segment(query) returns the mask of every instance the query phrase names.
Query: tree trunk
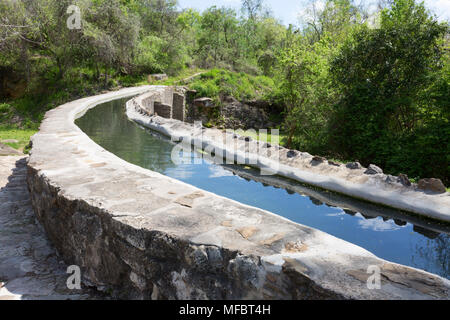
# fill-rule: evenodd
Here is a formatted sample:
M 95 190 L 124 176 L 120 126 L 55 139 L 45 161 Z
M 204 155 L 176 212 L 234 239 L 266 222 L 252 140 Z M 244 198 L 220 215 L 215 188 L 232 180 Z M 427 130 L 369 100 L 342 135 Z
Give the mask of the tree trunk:
M 104 83 L 104 87 L 107 88 L 108 80 L 108 68 L 109 67 L 105 66 L 105 70 Z
M 287 144 L 288 149 L 292 149 L 292 142 L 294 134 L 296 129 L 296 125 L 291 125 L 290 127 L 288 139 Z

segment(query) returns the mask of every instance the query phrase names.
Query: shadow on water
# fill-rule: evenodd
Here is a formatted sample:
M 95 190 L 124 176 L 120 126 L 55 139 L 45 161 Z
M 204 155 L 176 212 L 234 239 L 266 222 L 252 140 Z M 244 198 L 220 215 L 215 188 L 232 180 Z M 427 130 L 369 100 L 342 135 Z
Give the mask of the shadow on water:
M 171 160 L 171 155 L 174 144 L 169 140 L 128 120 L 124 107 L 127 98 L 106 103 L 88 111 L 85 115 L 76 121 L 77 125 L 97 143 L 126 161 L 188 183 L 197 187 L 240 202 L 273 212 L 294 221 L 323 231 L 362 247 L 384 259 L 428 271 L 449 278 L 450 274 L 450 225 L 431 221 L 400 211 L 376 205 L 324 190 L 307 186 L 291 180 L 273 176 L 260 176 L 259 171 L 245 166 L 233 165 L 219 165 L 204 159 L 198 164 L 174 164 Z M 198 160 L 202 156 L 192 151 L 190 156 Z

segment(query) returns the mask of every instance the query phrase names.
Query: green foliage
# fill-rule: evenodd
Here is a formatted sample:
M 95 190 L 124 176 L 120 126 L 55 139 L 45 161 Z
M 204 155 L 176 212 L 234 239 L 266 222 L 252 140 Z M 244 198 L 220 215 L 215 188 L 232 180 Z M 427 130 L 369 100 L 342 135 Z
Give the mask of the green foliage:
M 391 172 L 397 172 L 407 169 L 408 173 L 414 176 L 438 175 L 448 182 L 450 178 L 448 169 L 449 143 L 448 108 L 448 76 L 439 71 L 443 64 L 443 53 L 442 40 L 447 31 L 447 25 L 436 23 L 423 6 L 411 0 L 396 0 L 391 10 L 382 12 L 380 29 L 361 28 L 348 40 L 332 64 L 332 72 L 336 85 L 341 91 L 341 99 L 335 104 L 333 116 L 329 126 L 330 132 L 329 146 L 333 148 L 334 153 L 347 157 L 355 158 L 365 163 L 376 163 Z
M 394 0 L 390 8 L 381 11 L 378 28 L 364 23 L 365 13 L 346 0 L 327 1 L 323 10 L 314 11 L 314 15 L 301 35 L 291 28 L 287 32 L 287 43 L 278 58 L 280 87 L 273 94 L 273 99 L 283 102 L 285 106 L 284 130 L 287 134 L 287 146 L 334 158 L 358 160 L 366 165 L 374 163 L 384 168 L 385 172 L 396 174 L 402 172 L 414 177 L 438 177 L 450 183 L 449 111 L 450 105 L 449 95 L 450 73 L 448 48 L 445 56 L 444 41 L 449 24 L 436 22 L 423 6 L 412 0 Z
M 7 143 L 7 144 L 15 149 L 22 150 L 25 152 L 27 151 L 27 145 L 29 144 L 30 138 L 33 135 L 38 131 L 34 130 L 20 130 L 11 128 L 7 128 L 0 125 L 0 141 L 13 139 L 18 141 L 18 143 Z
M 268 101 L 282 120 L 286 146 L 338 159 L 360 160 L 364 164 L 375 163 L 390 173 L 406 173 L 413 177 L 438 177 L 449 183 L 450 144 L 449 113 L 450 81 L 448 23 L 439 24 L 416 0 L 387 0 L 387 8 L 376 14 L 376 23 L 370 22 L 366 9 L 353 0 L 326 0 L 320 8 L 316 0 L 312 0 L 300 30 L 292 26 L 287 28 L 265 11 L 262 0 L 243 0 L 241 13 L 229 8 L 213 6 L 201 13 L 192 9 L 178 10 L 177 0 L 2 0 L 0 4 L 0 89 L 0 129 L 9 130 L 16 128 L 36 130 L 46 111 L 69 100 L 124 86 L 146 84 L 150 73 L 168 73 L 171 79 L 160 83 L 170 85 L 197 72 L 212 69 L 191 81 L 189 86 L 198 91 L 198 95 L 212 97 L 218 104 L 227 94 L 243 101 L 255 99 Z M 66 27 L 67 6 L 77 4 L 82 11 L 82 29 L 73 31 Z
M 263 76 L 252 76 L 245 73 L 239 73 L 221 69 L 213 69 L 205 73 L 204 73 L 192 82 L 189 86 L 192 89 L 197 91 L 199 96 L 212 98 L 217 102 L 219 102 L 221 97 L 228 96 L 232 96 L 239 100 L 243 101 L 255 99 L 265 99 L 266 95 L 274 89 L 275 85 L 273 79 Z
M 283 51 L 280 59 L 280 63 L 284 72 L 284 76 L 281 82 L 281 91 L 286 107 L 286 111 L 284 124 L 285 130 L 288 134 L 288 146 L 292 148 L 307 149 L 312 152 L 316 152 L 324 148 L 327 132 L 326 130 L 328 118 L 331 110 L 331 104 L 336 97 L 336 93 L 329 80 L 329 60 L 332 55 L 334 49 L 328 37 L 324 37 L 319 41 L 312 44 L 302 42 L 294 43 Z

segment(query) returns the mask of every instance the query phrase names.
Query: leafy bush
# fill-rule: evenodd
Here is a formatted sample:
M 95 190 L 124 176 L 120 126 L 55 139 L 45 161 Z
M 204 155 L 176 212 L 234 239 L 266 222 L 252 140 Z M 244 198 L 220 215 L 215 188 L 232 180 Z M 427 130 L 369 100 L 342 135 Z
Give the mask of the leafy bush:
M 212 69 L 193 81 L 189 86 L 192 89 L 198 91 L 198 96 L 210 97 L 217 101 L 220 101 L 220 97 L 227 96 L 232 96 L 241 101 L 256 99 L 261 99 L 265 100 L 274 89 L 275 85 L 273 79 L 263 76 L 252 76 L 245 73 L 239 73 L 221 69 Z
M 449 182 L 450 178 L 448 169 L 449 147 L 449 84 L 448 57 L 444 56 L 442 40 L 448 29 L 447 24 L 437 24 L 421 4 L 415 4 L 414 0 L 396 0 L 391 10 L 383 12 L 380 29 L 362 28 L 350 39 L 346 42 L 339 54 L 333 62 L 331 70 L 336 84 L 342 93 L 342 97 L 335 105 L 329 127 L 329 146 L 334 153 L 349 158 L 357 159 L 366 164 L 373 163 L 385 167 L 388 172 L 396 173 L 403 172 L 415 176 L 427 177 L 434 176 Z

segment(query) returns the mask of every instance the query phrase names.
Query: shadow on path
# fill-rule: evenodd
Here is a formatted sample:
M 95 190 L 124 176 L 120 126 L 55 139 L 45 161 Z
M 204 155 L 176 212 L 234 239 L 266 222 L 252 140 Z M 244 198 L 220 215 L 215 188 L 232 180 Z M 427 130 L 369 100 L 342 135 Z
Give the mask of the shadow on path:
M 32 207 L 26 180 L 27 171 L 26 166 L 26 157 L 14 156 L 16 157 L 0 157 L 0 287 L 0 300 L 36 299 L 41 300 L 47 299 L 58 300 L 102 299 L 102 296 L 92 289 L 68 290 L 66 283 L 67 279 L 70 275 L 66 273 L 67 267 L 58 257 L 54 248 L 49 242 L 42 227 L 36 220 Z

